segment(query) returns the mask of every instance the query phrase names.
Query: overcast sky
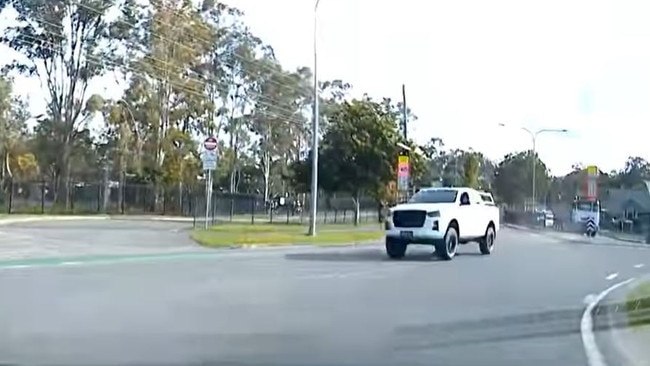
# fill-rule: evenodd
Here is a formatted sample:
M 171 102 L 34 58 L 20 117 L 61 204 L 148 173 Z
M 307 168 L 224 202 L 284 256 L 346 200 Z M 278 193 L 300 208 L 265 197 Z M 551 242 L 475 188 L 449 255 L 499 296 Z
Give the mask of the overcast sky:
M 401 98 L 401 83 L 406 84 L 407 103 L 419 118 L 410 128 L 410 133 L 419 143 L 438 136 L 450 147 L 474 148 L 497 160 L 509 151 L 530 149 L 532 139 L 521 129 L 564 128 L 571 130 L 569 134 L 541 134 L 537 142 L 538 153 L 556 175 L 568 172 L 573 163 L 594 164 L 605 170 L 620 168 L 629 154 L 650 158 L 649 130 L 650 112 L 650 0 L 548 0 L 544 1 L 500 0 L 443 1 L 402 0 L 397 2 L 373 0 L 320 0 L 319 15 L 319 79 L 343 79 L 354 85 L 356 93 Z M 273 46 L 279 59 L 288 68 L 312 64 L 313 1 L 308 0 L 228 0 L 228 4 L 246 11 L 246 21 L 257 35 Z M 37 81 L 20 81 L 18 91 L 31 97 L 34 113 L 42 113 L 44 104 Z M 106 77 L 92 84 L 90 92 L 116 92 L 116 83 L 112 77 Z M 6 62 L 12 54 L 0 50 L 0 63 Z

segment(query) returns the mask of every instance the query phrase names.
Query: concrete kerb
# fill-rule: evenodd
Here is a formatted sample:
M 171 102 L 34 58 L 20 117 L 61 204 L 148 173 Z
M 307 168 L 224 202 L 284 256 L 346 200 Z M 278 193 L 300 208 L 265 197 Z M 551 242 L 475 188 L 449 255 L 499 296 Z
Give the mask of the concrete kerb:
M 18 217 L 10 217 L 0 218 L 0 226 L 5 225 L 18 224 L 23 223 L 45 221 L 69 221 L 92 220 L 106 220 L 111 219 L 107 216 L 83 216 L 64 215 L 60 216 L 40 216 Z
M 32 216 L 10 215 L 8 216 L 0 217 L 0 225 L 5 225 L 43 221 L 77 221 L 100 220 L 131 221 L 155 221 L 170 222 L 191 223 L 195 220 L 190 217 L 157 216 L 151 215 L 152 216 L 142 215 L 140 216 L 114 215 L 36 215 Z
M 365 241 L 354 242 L 347 244 L 326 243 L 318 244 L 306 244 L 302 243 L 290 244 L 277 244 L 272 243 L 264 244 L 251 244 L 235 245 L 222 249 L 231 250 L 238 249 L 249 250 L 272 249 L 270 248 L 279 249 L 302 248 L 338 248 L 361 247 L 375 246 L 381 244 L 378 240 L 367 240 Z
M 617 240 L 631 243 L 642 244 L 648 244 L 642 239 L 634 239 L 622 237 L 618 235 L 614 234 L 610 232 L 601 232 L 601 235 L 609 238 Z
M 512 224 L 506 223 L 502 223 L 501 226 L 504 227 L 516 230 L 532 232 L 537 233 L 543 233 L 544 231 L 540 229 L 521 225 Z

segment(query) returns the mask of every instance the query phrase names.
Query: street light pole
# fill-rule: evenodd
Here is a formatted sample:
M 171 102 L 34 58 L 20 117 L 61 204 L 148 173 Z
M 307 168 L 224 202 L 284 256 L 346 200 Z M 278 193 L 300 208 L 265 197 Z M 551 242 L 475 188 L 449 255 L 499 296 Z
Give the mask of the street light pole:
M 318 139 L 319 123 L 319 104 L 318 81 L 318 45 L 317 41 L 318 21 L 318 7 L 321 0 L 316 0 L 314 5 L 313 24 L 314 22 L 313 35 L 313 48 L 314 68 L 313 72 L 314 76 L 313 93 L 313 114 L 312 137 L 312 166 L 310 212 L 310 221 L 309 236 L 316 236 L 317 207 L 318 201 L 318 159 L 319 143 Z
M 543 133 L 565 133 L 569 131 L 566 129 L 540 129 L 536 131 L 533 131 L 525 127 L 520 128 L 530 135 L 532 142 L 532 198 L 533 204 L 536 208 L 537 203 L 536 200 L 536 141 L 538 136 Z M 502 127 L 507 127 L 504 123 L 498 124 Z

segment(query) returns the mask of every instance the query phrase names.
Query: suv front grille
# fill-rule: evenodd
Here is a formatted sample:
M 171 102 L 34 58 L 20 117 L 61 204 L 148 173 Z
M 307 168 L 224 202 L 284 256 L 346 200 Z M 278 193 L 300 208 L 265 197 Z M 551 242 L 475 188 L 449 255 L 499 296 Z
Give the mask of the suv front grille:
M 402 211 L 395 211 L 393 214 L 393 223 L 395 227 L 404 228 L 418 228 L 423 226 L 426 219 L 426 211 L 416 210 L 404 210 Z

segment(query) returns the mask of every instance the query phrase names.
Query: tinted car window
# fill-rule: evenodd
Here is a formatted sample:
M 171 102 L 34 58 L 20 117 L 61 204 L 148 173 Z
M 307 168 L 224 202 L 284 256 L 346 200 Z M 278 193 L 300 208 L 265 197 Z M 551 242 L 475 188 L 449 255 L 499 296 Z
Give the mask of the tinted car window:
M 434 190 L 421 190 L 410 198 L 409 203 L 452 203 L 456 201 L 457 193 L 459 193 L 455 190 L 436 189 Z

